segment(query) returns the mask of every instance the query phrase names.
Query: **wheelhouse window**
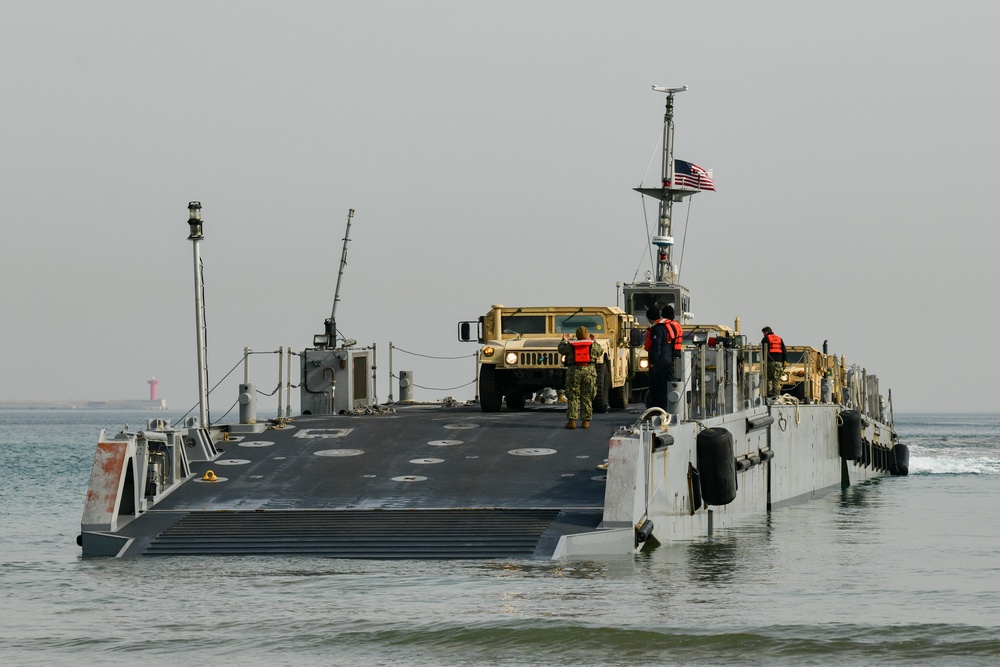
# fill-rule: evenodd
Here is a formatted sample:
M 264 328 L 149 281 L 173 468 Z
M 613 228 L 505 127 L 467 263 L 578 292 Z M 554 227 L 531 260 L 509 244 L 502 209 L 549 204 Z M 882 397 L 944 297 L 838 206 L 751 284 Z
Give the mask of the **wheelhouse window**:
M 672 306 L 675 312 L 675 315 L 679 317 L 680 313 L 674 300 L 674 294 L 634 293 L 631 299 L 631 313 L 640 324 L 647 324 L 646 313 L 649 308 L 655 307 L 659 313 L 667 305 Z

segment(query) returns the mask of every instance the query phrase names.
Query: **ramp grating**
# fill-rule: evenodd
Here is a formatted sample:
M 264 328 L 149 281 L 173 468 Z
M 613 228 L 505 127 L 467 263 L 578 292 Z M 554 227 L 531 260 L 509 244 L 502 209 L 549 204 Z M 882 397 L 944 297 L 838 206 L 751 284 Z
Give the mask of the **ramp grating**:
M 303 555 L 338 558 L 377 559 L 439 559 L 531 557 L 542 534 L 559 513 L 557 509 L 463 509 L 459 510 L 348 510 L 220 512 L 192 512 L 152 540 L 142 555 Z

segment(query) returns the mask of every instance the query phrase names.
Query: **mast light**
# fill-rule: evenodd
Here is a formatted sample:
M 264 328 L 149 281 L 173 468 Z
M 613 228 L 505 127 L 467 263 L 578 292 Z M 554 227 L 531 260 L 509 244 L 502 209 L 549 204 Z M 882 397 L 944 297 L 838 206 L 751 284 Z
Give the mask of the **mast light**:
M 189 240 L 199 240 L 203 238 L 203 224 L 201 216 L 201 204 L 197 201 L 193 201 L 188 204 L 189 214 L 189 218 L 188 222 L 190 229 Z

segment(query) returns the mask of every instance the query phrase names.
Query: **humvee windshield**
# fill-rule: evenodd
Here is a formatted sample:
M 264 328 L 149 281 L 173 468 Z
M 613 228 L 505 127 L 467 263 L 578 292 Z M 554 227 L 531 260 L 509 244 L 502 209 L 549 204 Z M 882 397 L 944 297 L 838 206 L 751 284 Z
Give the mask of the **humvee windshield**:
M 578 327 L 585 326 L 590 333 L 603 333 L 605 330 L 603 317 L 599 315 L 583 314 L 578 314 L 570 316 L 556 316 L 556 333 L 574 333 Z
M 502 318 L 502 326 L 504 334 L 542 334 L 546 333 L 546 315 L 516 315 Z
M 805 351 L 787 351 L 786 358 L 787 356 L 787 363 L 792 364 L 801 364 L 805 363 Z

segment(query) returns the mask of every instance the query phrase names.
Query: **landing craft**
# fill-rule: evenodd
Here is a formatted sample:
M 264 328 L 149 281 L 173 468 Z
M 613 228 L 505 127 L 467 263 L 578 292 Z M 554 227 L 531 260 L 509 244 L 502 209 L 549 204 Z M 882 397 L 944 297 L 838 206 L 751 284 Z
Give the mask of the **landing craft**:
M 653 88 L 666 96 L 662 182 L 639 191 L 660 201 L 658 231 L 650 240 L 656 253 L 656 276 L 624 286 L 625 308 L 577 308 L 607 333 L 615 329 L 603 408 L 587 430 L 564 430 L 564 406 L 552 401 L 530 402 L 524 377 L 535 370 L 528 331 L 505 331 L 501 321 L 517 311 L 494 305 L 474 338 L 468 321 L 459 334 L 481 343 L 480 362 L 489 357 L 485 348 L 521 342 L 508 359 L 511 373 L 500 384 L 494 367 L 489 389 L 478 388 L 483 404 L 376 401 L 374 349 L 339 337 L 335 322 L 340 277 L 332 313 L 310 348 L 294 353 L 280 348 L 278 418 L 258 421 L 248 366 L 241 387 L 239 423 L 210 424 L 199 249 L 204 237 L 200 203 L 190 203 L 188 225 L 194 251 L 200 414 L 176 425 L 162 419 L 99 438 L 78 541 L 85 557 L 173 555 L 304 555 L 347 558 L 568 558 L 631 554 L 662 541 L 705 538 L 720 528 L 823 493 L 888 474 L 906 474 L 907 452 L 893 430 L 892 405 L 881 397 L 877 377 L 856 366 L 813 366 L 825 375 L 807 402 L 790 396 L 768 403 L 760 380 L 767 361 L 736 325 L 697 324 L 673 263 L 672 204 L 708 188 L 712 174 L 673 159 L 673 98 L 687 88 Z M 648 306 L 670 304 L 681 317 L 685 334 L 668 407 L 646 410 L 628 398 L 642 393 L 642 316 Z M 563 311 L 536 307 L 532 324 L 540 341 L 566 323 Z M 298 365 L 301 414 L 293 418 L 288 403 L 292 365 Z M 544 385 L 558 384 L 564 372 L 558 361 L 545 356 Z

